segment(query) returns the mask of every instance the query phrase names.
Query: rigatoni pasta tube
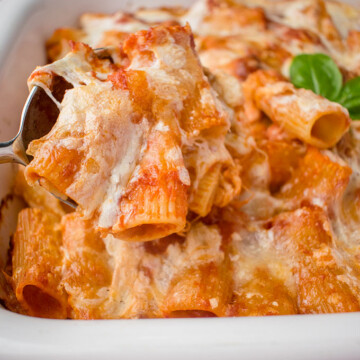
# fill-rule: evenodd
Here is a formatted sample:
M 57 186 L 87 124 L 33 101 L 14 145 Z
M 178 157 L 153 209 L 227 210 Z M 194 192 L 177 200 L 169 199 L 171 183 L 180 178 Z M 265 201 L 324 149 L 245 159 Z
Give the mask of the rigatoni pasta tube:
M 259 267 L 253 272 L 250 280 L 244 284 L 234 286 L 232 301 L 228 309 L 227 316 L 253 316 L 276 315 L 296 314 L 298 310 L 294 299 L 284 284 L 278 279 L 272 276 L 269 269 Z M 242 264 L 237 265 L 240 269 Z
M 224 295 L 226 294 L 225 267 L 221 264 L 210 262 L 186 269 L 177 277 L 173 279 L 173 283 L 167 296 L 163 307 L 164 313 L 171 317 L 201 317 L 224 316 L 225 310 Z
M 259 86 L 253 93 L 253 99 L 257 107 L 263 111 L 274 122 L 278 124 L 297 137 L 307 143 L 322 148 L 328 148 L 334 146 L 348 129 L 351 121 L 347 110 L 340 105 L 330 101 L 308 90 L 302 89 L 296 89 L 291 83 L 283 81 L 275 81 L 271 72 L 269 77 L 266 72 L 259 71 L 249 76 L 245 88 L 255 81 Z M 259 77 L 260 72 L 262 79 L 262 85 L 255 79 Z
M 120 198 L 119 203 L 114 205 L 122 209 L 113 226 L 107 226 L 106 216 L 100 219 L 98 228 L 104 235 L 111 234 L 123 240 L 136 241 L 145 241 L 163 237 L 174 232 L 179 232 L 185 227 L 187 210 L 187 190 L 190 185 L 189 175 L 185 167 L 179 143 L 174 131 L 164 131 L 163 127 L 170 127 L 170 123 L 162 126 L 155 126 L 148 137 L 146 151 L 138 166 L 134 170 L 126 189 Z
M 172 271 L 171 281 L 168 287 L 166 295 L 161 303 L 160 308 L 167 316 L 174 317 L 219 316 L 224 316 L 226 305 L 228 301 L 230 276 L 224 253 L 221 249 L 222 238 L 218 229 L 216 226 L 207 226 L 199 222 L 192 227 L 182 248 L 179 253 L 173 250 L 168 250 L 170 255 L 167 261 L 176 265 Z
M 238 169 L 230 154 L 224 145 L 224 139 L 209 136 L 198 140 L 191 145 L 183 148 L 185 165 L 189 172 L 191 180 L 191 185 L 189 193 L 189 209 L 201 216 L 206 216 L 214 205 L 221 207 L 226 205 L 240 192 L 241 184 Z
M 278 193 L 277 197 L 285 200 L 287 209 L 296 209 L 303 203 L 312 203 L 315 205 L 320 203 L 323 209 L 332 209 L 340 202 L 343 197 L 350 180 L 352 172 L 351 168 L 344 163 L 340 163 L 329 158 L 326 154 L 313 147 L 309 147 L 304 157 L 299 162 L 290 179 Z
M 218 187 L 220 172 L 222 163 L 217 163 L 210 168 L 200 180 L 197 189 L 197 191 L 190 195 L 194 195 L 190 198 L 189 207 L 190 209 L 201 216 L 205 216 L 209 213 L 211 209 L 216 195 L 216 191 Z
M 114 270 L 111 285 L 109 291 L 109 298 L 106 305 L 106 313 L 109 318 L 149 318 L 162 317 L 162 313 L 159 310 L 152 286 L 153 278 L 157 276 L 155 270 L 159 265 L 160 259 L 155 257 L 151 254 L 146 252 L 146 243 L 139 243 L 120 241 L 109 235 L 105 240 L 107 253 L 112 257 L 110 261 L 114 264 Z
M 360 311 L 359 285 L 353 281 L 352 265 L 348 265 L 347 272 L 344 271 L 345 256 L 341 253 L 332 249 L 334 241 L 329 220 L 325 212 L 320 207 L 303 207 L 295 211 L 281 214 L 274 218 L 272 227 L 276 248 L 283 252 L 283 254 L 293 261 L 293 271 L 297 292 L 297 298 L 299 313 L 331 313 Z
M 14 236 L 14 247 L 12 260 L 13 264 L 13 278 L 16 296 L 20 304 L 28 311 L 29 315 L 47 318 L 66 318 L 67 314 L 67 300 L 66 295 L 60 284 L 61 278 L 61 263 L 62 259 L 61 248 L 62 241 L 56 216 L 35 208 L 33 209 L 24 209 L 19 213 L 17 229 Z
M 109 263 L 110 257 L 105 248 L 104 242 L 94 230 L 91 221 L 84 220 L 78 213 L 74 212 L 63 217 L 61 224 L 63 240 L 63 247 L 64 257 L 62 266 L 63 270 L 62 283 L 68 295 L 68 301 L 71 308 L 71 317 L 78 319 L 93 319 L 105 317 L 104 304 L 107 298 L 109 288 L 112 278 L 112 270 Z

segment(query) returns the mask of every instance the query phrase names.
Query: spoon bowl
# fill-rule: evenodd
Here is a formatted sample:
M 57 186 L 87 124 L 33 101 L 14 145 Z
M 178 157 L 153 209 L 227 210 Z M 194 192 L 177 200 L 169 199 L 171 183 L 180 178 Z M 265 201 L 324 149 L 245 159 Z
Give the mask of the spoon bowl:
M 32 157 L 26 154 L 26 150 L 31 141 L 35 139 L 38 139 L 50 132 L 51 129 L 55 123 L 59 114 L 59 111 L 56 105 L 46 93 L 45 90 L 38 86 L 34 86 L 29 94 L 22 112 L 19 130 L 16 136 L 11 140 L 6 142 L 0 143 L 0 163 L 7 163 L 11 162 L 20 164 L 26 166 L 31 161 Z M 58 199 L 71 207 L 76 208 L 77 204 L 69 198 L 65 199 L 52 194 Z

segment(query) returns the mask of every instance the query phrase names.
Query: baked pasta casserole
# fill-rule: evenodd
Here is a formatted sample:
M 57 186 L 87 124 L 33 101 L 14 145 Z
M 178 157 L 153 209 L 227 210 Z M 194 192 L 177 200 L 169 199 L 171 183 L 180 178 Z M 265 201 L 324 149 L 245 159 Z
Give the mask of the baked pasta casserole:
M 27 81 L 30 89 L 40 85 L 58 106 L 59 116 L 51 131 L 42 138 L 32 141 L 26 151 L 32 161 L 17 173 L 13 192 L 24 202 L 11 243 L 8 262 L 0 274 L 0 297 L 7 308 L 18 313 L 47 318 L 93 319 L 240 316 L 351 312 L 360 310 L 360 123 L 360 83 L 356 81 L 360 73 L 360 10 L 330 0 L 199 0 L 190 8 L 140 9 L 133 13 L 119 12 L 111 15 L 86 13 L 81 16 L 79 28 L 60 28 L 45 42 L 49 64 L 36 68 Z M 73 200 L 77 205 L 76 211 L 67 207 L 49 193 Z M 54 96 L 54 89 L 62 88 L 62 96 Z

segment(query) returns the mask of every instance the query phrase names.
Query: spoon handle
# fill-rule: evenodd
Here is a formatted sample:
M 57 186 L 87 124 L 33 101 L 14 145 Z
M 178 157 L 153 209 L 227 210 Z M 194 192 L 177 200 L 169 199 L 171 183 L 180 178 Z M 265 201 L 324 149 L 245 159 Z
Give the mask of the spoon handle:
M 15 137 L 15 138 L 9 141 L 5 142 L 0 142 L 0 164 L 13 162 L 21 164 L 25 166 L 26 166 L 28 162 L 27 159 L 23 159 L 22 157 L 17 154 L 22 153 L 20 152 L 15 150 L 19 145 L 19 141 L 16 141 L 18 137 Z

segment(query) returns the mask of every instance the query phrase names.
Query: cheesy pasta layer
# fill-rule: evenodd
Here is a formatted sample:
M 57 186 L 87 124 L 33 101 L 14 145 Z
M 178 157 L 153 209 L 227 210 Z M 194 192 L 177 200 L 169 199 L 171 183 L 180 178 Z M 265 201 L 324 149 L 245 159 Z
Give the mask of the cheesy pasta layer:
M 300 54 L 326 54 L 334 60 L 346 82 L 360 75 L 360 10 L 333 1 L 313 0 L 199 0 L 190 8 L 140 9 L 133 13 L 82 14 L 78 28 L 57 29 L 46 43 L 49 64 L 35 69 L 28 80 L 29 88 L 41 86 L 59 107 L 57 123 L 47 135 L 30 143 L 27 152 L 33 159 L 25 169 L 19 169 L 13 192 L 24 201 L 24 209 L 20 211 L 7 266 L 0 275 L 0 297 L 10 310 L 37 317 L 83 319 L 244 316 L 348 312 L 360 310 L 360 126 L 343 105 L 291 84 L 289 70 L 294 57 Z M 68 208 L 49 193 L 75 201 L 77 210 Z M 53 95 L 60 88 L 64 96 Z

